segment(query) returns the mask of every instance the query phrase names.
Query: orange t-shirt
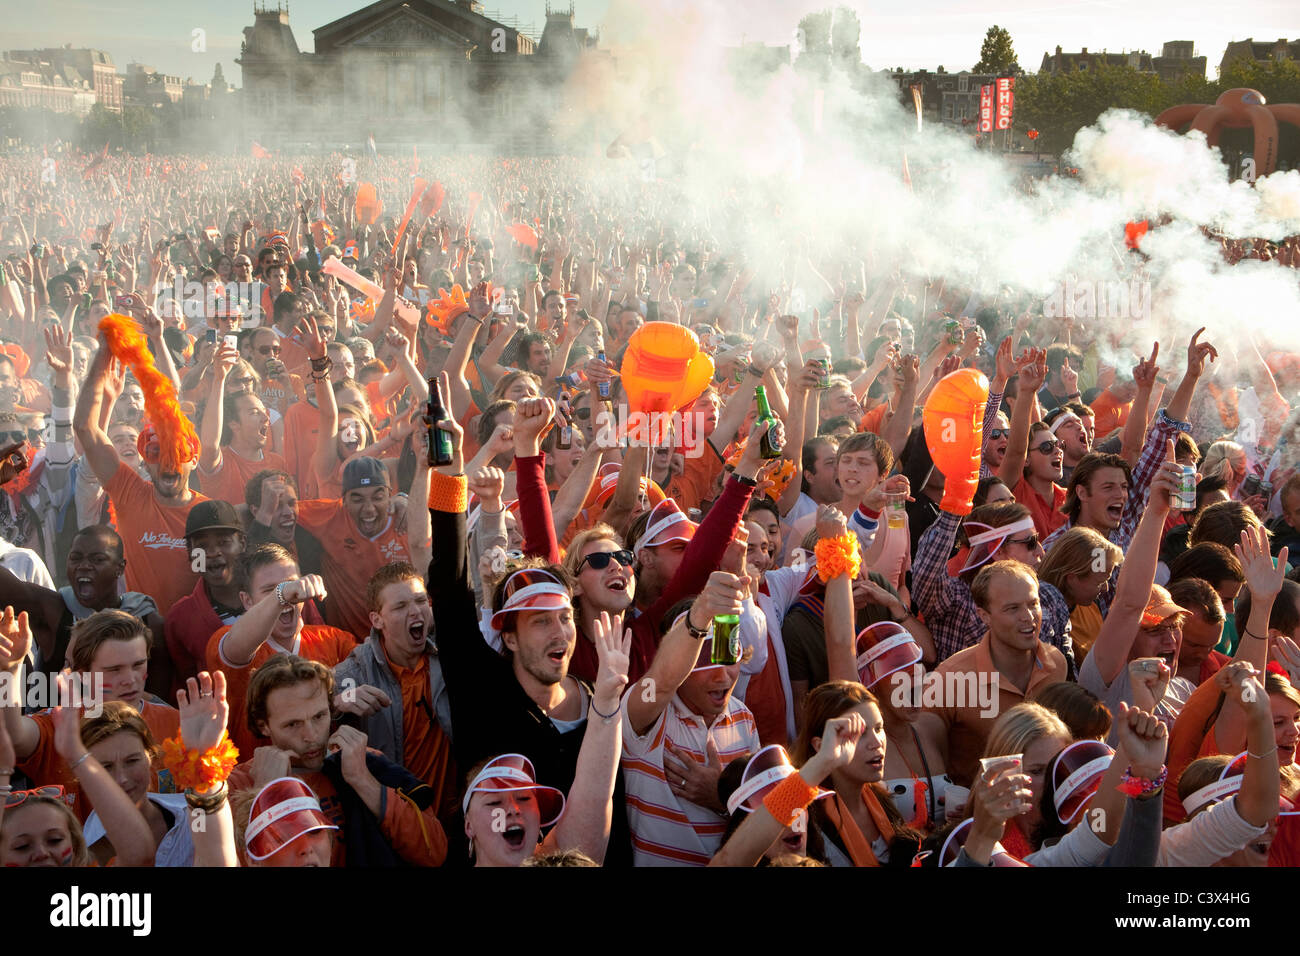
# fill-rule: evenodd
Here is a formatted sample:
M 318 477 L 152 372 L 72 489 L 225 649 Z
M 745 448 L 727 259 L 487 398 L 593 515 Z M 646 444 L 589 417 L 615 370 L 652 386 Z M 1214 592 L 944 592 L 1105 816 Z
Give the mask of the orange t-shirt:
M 1095 434 L 1098 441 L 1108 436 L 1116 429 L 1125 426 L 1132 402 L 1120 403 L 1110 391 L 1106 389 L 1090 405 L 1094 412 Z
M 160 614 L 165 617 L 173 604 L 193 591 L 199 576 L 192 569 L 185 537 L 186 520 L 192 505 L 208 499 L 204 494 L 192 493 L 191 501 L 179 507 L 171 507 L 161 504 L 152 486 L 124 462 L 119 462 L 118 470 L 105 487 L 114 509 L 117 530 L 122 539 L 127 563 L 125 574 L 128 590 L 144 593 L 153 598 Z
M 228 624 L 216 630 L 209 639 L 206 651 L 206 665 L 209 671 L 222 670 L 227 676 L 227 697 L 230 706 L 229 735 L 242 754 L 250 755 L 258 744 L 258 736 L 247 726 L 246 707 L 246 693 L 252 676 L 260 666 L 273 656 L 284 651 L 268 641 L 259 646 L 249 664 L 240 667 L 230 664 L 221 653 L 221 641 L 231 628 Z M 356 640 L 348 633 L 326 625 L 304 625 L 291 652 L 305 659 L 320 662 L 331 669 L 347 657 L 356 646 Z
M 1066 498 L 1066 490 L 1060 486 L 1052 483 L 1053 500 L 1049 503 L 1029 484 L 1027 478 L 1022 478 L 1012 491 L 1014 499 L 1028 508 L 1034 521 L 1035 529 L 1040 538 L 1044 539 L 1053 531 L 1065 524 L 1067 518 L 1060 510 Z
M 327 622 L 362 638 L 372 630 L 365 598 L 368 582 L 375 572 L 386 564 L 411 560 L 405 533 L 398 532 L 391 515 L 380 533 L 372 539 L 360 534 L 340 499 L 301 501 L 299 505 L 299 524 L 322 542 L 322 575 L 328 594 L 326 613 Z
M 287 388 L 283 379 L 264 379 L 259 395 L 268 411 L 274 410 L 283 416 L 294 403 L 305 401 L 306 393 L 299 375 L 287 373 Z
M 886 413 L 888 412 L 888 402 L 882 402 L 882 403 L 868 411 L 864 415 L 861 421 L 860 426 L 861 431 L 879 435 L 881 426 Z
M 706 440 L 701 442 L 700 455 L 684 455 L 684 471 L 673 479 L 669 487 L 669 494 L 683 511 L 693 508 L 699 508 L 712 489 L 713 484 L 724 463 L 711 442 Z
M 55 748 L 53 716 L 51 710 L 44 710 L 30 716 L 38 726 L 40 737 L 36 748 L 28 759 L 17 764 L 17 768 L 31 779 L 33 786 L 62 785 L 68 793 L 76 795 L 75 811 L 83 823 L 94 808 L 80 792 L 77 779 Z M 177 734 L 180 726 L 179 713 L 175 708 L 146 700 L 139 711 L 157 745 Z M 153 761 L 154 777 L 150 791 L 159 792 L 158 772 L 163 768 L 161 753 Z
M 222 448 L 222 463 L 218 471 L 210 475 L 199 469 L 200 488 L 210 499 L 226 501 L 237 506 L 245 502 L 245 487 L 253 476 L 266 469 L 286 470 L 284 458 L 270 451 L 264 451 L 262 460 L 254 461 L 237 454 L 229 446 Z
M 402 759 L 405 767 L 439 794 L 438 806 L 454 813 L 456 796 L 454 774 L 452 768 L 450 742 L 436 719 L 431 693 L 428 658 L 422 656 L 416 668 L 410 669 L 401 667 L 388 658 L 389 665 L 399 680 L 402 698 L 403 728 L 403 746 Z

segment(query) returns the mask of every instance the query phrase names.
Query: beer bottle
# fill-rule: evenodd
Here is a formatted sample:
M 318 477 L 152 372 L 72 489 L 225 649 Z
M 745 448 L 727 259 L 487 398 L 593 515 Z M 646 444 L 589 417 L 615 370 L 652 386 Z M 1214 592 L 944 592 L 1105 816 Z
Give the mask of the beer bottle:
M 447 466 L 452 464 L 454 451 L 451 431 L 439 424 L 447 418 L 449 414 L 443 402 L 438 379 L 431 377 L 428 381 L 429 389 L 429 397 L 427 401 L 425 419 L 428 432 L 428 463 L 430 467 Z
M 758 415 L 756 420 L 760 423 L 766 421 L 770 426 L 774 427 L 778 421 L 770 409 L 766 395 L 764 386 L 760 385 L 755 387 Z M 762 436 L 760 447 L 760 457 L 765 460 L 780 458 L 783 450 L 770 429 Z
M 558 430 L 555 446 L 557 450 L 568 450 L 572 448 L 573 436 L 573 430 L 570 420 L 570 405 L 567 393 L 561 389 L 557 403 L 556 426 Z
M 717 665 L 730 665 L 739 663 L 742 655 L 741 639 L 738 614 L 715 615 L 712 626 L 711 663 Z
M 602 399 L 609 399 L 611 394 L 610 384 L 606 381 L 598 383 L 598 396 Z M 606 354 L 602 345 L 598 352 L 598 358 L 602 365 L 607 364 Z

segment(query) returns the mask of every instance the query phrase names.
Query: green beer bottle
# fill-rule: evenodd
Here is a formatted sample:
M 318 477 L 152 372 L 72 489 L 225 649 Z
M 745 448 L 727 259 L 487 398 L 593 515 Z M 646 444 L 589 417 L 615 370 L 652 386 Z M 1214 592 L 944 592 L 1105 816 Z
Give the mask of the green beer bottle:
M 764 386 L 760 385 L 755 387 L 758 415 L 757 422 L 768 422 L 771 426 L 775 426 L 778 420 L 771 410 L 766 395 Z M 771 428 L 761 437 L 760 454 L 762 459 L 767 460 L 780 458 L 782 454 L 782 447 L 776 440 Z

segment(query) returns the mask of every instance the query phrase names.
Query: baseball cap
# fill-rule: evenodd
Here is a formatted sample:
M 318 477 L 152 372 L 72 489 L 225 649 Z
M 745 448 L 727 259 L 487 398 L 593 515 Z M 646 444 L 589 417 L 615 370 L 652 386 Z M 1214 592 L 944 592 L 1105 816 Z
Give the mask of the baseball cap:
M 244 528 L 233 505 L 223 500 L 205 500 L 194 505 L 187 516 L 185 534 L 187 538 L 205 530 L 220 530 L 243 531 Z
M 342 494 L 361 487 L 388 486 L 389 478 L 387 469 L 379 459 L 365 456 L 351 458 L 344 467 L 342 478 Z
M 246 831 L 245 842 L 248 856 L 255 861 L 265 860 L 297 839 L 312 831 L 325 829 L 338 830 L 323 813 L 319 801 L 312 790 L 300 780 L 290 777 L 283 777 L 272 781 L 259 791 L 250 809 L 250 822 Z

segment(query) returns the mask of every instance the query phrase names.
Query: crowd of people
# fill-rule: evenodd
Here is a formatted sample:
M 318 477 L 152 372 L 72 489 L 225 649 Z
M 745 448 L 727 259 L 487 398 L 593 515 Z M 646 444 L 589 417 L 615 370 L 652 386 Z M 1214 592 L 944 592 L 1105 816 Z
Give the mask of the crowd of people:
M 365 185 L 347 181 L 336 159 L 108 158 L 40 184 L 38 156 L 0 157 L 6 216 L 0 222 L 0 864 L 72 866 L 1288 866 L 1300 862 L 1300 570 L 1288 562 L 1300 539 L 1300 361 L 1240 329 L 1200 328 L 1194 317 L 1132 325 L 1045 315 L 1041 303 L 1010 288 L 992 296 L 914 272 L 863 244 L 802 241 L 760 263 L 736 237 L 769 210 L 736 206 L 727 230 L 682 215 L 675 187 L 558 160 L 446 159 L 429 180 L 394 156 L 357 164 Z M 646 369 L 677 382 L 687 366 L 648 351 L 646 332 L 684 326 L 714 372 L 653 429 L 640 427 Z M 1228 259 L 1271 257 L 1224 241 Z

